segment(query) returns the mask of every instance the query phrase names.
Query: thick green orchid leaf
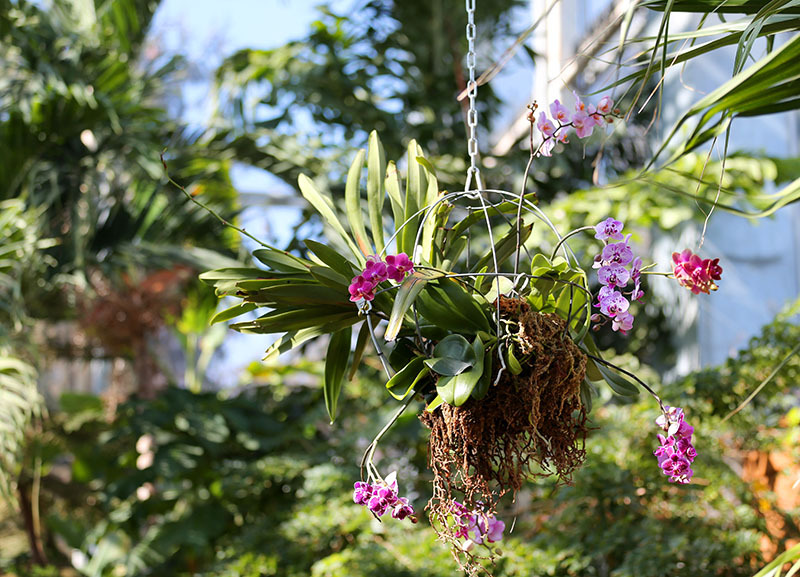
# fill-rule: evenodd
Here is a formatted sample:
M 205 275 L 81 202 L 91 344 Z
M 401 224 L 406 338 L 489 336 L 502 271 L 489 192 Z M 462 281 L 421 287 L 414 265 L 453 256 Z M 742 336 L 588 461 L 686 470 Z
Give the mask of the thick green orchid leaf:
M 417 269 L 403 281 L 396 295 L 384 338 L 388 341 L 394 340 L 397 336 L 402 326 L 404 318 L 407 312 L 414 303 L 420 293 L 429 281 L 442 277 L 445 273 L 439 271 L 427 269 Z
M 346 181 L 345 192 L 345 204 L 348 221 L 355 240 L 361 251 L 365 256 L 373 253 L 368 241 L 363 219 L 361 198 L 360 191 L 360 179 L 364 164 L 365 156 L 365 150 L 359 150 L 350 167 Z
M 423 365 L 424 357 L 415 357 L 398 372 L 387 382 L 386 387 L 389 392 L 396 400 L 404 400 L 412 390 L 415 384 L 428 373 L 428 369 Z
M 591 413 L 592 408 L 593 404 L 593 394 L 595 394 L 594 386 L 592 384 L 588 379 L 584 379 L 580 386 L 580 394 L 581 402 L 587 414 Z
M 437 383 L 437 391 L 444 401 L 453 406 L 460 406 L 468 400 L 483 374 L 484 366 L 484 354 L 483 345 L 480 337 L 476 336 L 475 340 L 472 346 L 475 356 L 477 360 L 474 366 L 469 370 L 452 377 L 446 376 L 440 377 Z
M 522 373 L 522 367 L 519 361 L 514 354 L 513 345 L 507 348 L 507 362 L 509 372 L 514 375 L 518 375 Z
M 427 218 L 422 226 L 422 230 L 419 243 L 421 247 L 421 258 L 430 263 L 434 263 L 434 248 L 433 243 L 438 227 L 443 224 L 440 220 L 438 205 Z M 422 206 L 427 207 L 432 207 L 436 202 L 440 195 L 435 170 L 430 162 L 426 160 L 423 156 L 418 156 L 416 160 L 425 172 L 427 183 L 427 187 Z
M 438 394 L 426 405 L 426 412 L 432 412 L 446 401 Z
M 493 356 L 494 347 L 490 347 L 484 354 L 484 364 L 483 373 L 471 394 L 472 398 L 479 400 L 483 399 L 488 393 L 492 380 Z
M 369 135 L 367 189 L 368 211 L 376 253 L 381 253 L 385 247 L 383 226 L 384 180 L 386 173 L 386 162 L 385 153 L 377 132 L 373 130 Z
M 263 289 L 254 294 L 245 296 L 245 302 L 255 302 L 261 305 L 275 308 L 290 307 L 299 307 L 325 305 L 334 305 L 340 311 L 351 306 L 356 313 L 355 306 L 350 303 L 346 291 L 338 290 L 325 285 L 303 283 L 305 284 L 287 284 L 274 286 Z
M 455 376 L 464 372 L 472 367 L 475 364 L 448 357 L 442 358 L 435 357 L 425 360 L 425 365 L 433 371 L 442 376 Z
M 602 375 L 604 379 L 615 393 L 623 397 L 633 397 L 638 396 L 640 392 L 638 387 L 630 380 L 626 377 L 612 370 L 600 363 L 596 363 L 597 368 Z
M 310 271 L 313 278 L 320 283 L 325 285 L 330 288 L 335 290 L 342 296 L 344 300 L 348 300 L 349 296 L 347 289 L 350 279 L 330 268 L 322 266 L 314 266 Z
M 426 206 L 428 184 L 427 179 L 427 170 L 417 160 L 418 156 L 423 156 L 421 148 L 417 144 L 415 140 L 411 140 L 408 145 L 407 160 L 407 171 L 406 190 L 403 223 L 395 223 L 396 228 L 404 225 L 397 238 L 398 252 L 404 252 L 410 255 L 414 254 L 414 244 L 418 228 L 422 216 L 416 213 Z
M 442 278 L 429 283 L 417 300 L 418 311 L 427 321 L 435 325 L 451 331 L 466 334 L 474 334 L 480 331 L 491 332 L 489 320 L 491 314 L 488 303 L 483 308 L 460 283 L 451 278 Z
M 615 393 L 624 397 L 633 397 L 639 395 L 639 387 L 626 377 L 607 367 L 601 362 L 596 362 L 590 358 L 587 362 L 587 377 L 592 378 L 599 372 L 601 376 Z M 589 354 L 599 359 L 602 358 L 596 344 L 590 335 L 586 335 L 581 342 L 581 347 Z M 594 367 L 590 372 L 589 363 L 593 363 Z
M 477 206 L 478 210 L 474 210 L 466 217 L 455 224 L 448 235 L 449 242 L 464 235 L 471 227 L 480 222 L 485 222 L 485 213 Z M 518 208 L 518 202 L 514 201 L 507 201 L 487 209 L 490 215 L 499 215 L 512 214 L 516 215 Z M 525 195 L 524 201 L 534 204 L 539 203 L 535 192 Z
M 326 407 L 332 423 L 335 419 L 338 400 L 340 393 L 349 358 L 352 333 L 352 328 L 348 327 L 335 332 L 331 337 L 327 351 L 324 378 L 324 398 Z
M 512 227 L 505 235 L 495 242 L 495 247 L 494 254 L 496 257 L 498 267 L 502 265 L 508 258 L 514 254 L 517 244 L 517 232 L 515 227 Z M 490 249 L 472 268 L 472 271 L 478 271 L 487 266 L 487 271 L 491 273 L 495 273 L 493 253 Z M 527 225 L 523 224 L 519 232 L 520 236 L 520 245 L 525 243 L 530 236 L 533 228 L 533 224 Z M 487 282 L 491 282 L 490 278 Z
M 447 376 L 455 376 L 473 367 L 477 361 L 472 347 L 468 341 L 460 334 L 453 334 L 446 337 L 435 346 L 433 353 L 433 358 L 425 359 L 425 365 L 432 370 L 440 375 Z

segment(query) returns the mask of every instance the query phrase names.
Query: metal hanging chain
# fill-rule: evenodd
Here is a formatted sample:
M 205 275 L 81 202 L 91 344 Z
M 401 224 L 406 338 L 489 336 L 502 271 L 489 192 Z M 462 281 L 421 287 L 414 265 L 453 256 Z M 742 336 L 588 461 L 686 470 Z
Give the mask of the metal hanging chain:
M 466 30 L 466 35 L 468 46 L 467 59 L 467 66 L 469 75 L 468 86 L 468 98 L 467 125 L 469 134 L 468 141 L 468 153 L 470 161 L 470 165 L 468 169 L 465 190 L 469 191 L 474 177 L 477 191 L 483 188 L 480 170 L 477 165 L 478 150 L 477 131 L 478 122 L 476 104 L 477 91 L 476 72 L 476 60 L 475 47 L 476 29 L 474 18 L 476 0 L 466 0 L 467 21 Z

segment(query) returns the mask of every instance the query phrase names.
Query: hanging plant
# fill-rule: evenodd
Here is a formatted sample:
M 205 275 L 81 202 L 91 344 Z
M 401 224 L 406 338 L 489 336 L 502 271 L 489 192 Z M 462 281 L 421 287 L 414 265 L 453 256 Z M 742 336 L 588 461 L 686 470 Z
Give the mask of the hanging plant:
M 651 273 L 635 255 L 621 223 L 613 218 L 561 235 L 536 204 L 536 195 L 484 189 L 473 160 L 464 192 L 440 192 L 434 168 L 413 139 L 408 146 L 406 183 L 403 191 L 395 163 L 387 162 L 377 133 L 370 134 L 368 151 L 359 151 L 347 175 L 343 219 L 332 199 L 303 174 L 299 180 L 300 191 L 325 222 L 328 242 L 306 239 L 307 255 L 299 256 L 265 244 L 252 255 L 268 268 L 221 268 L 201 275 L 220 295 L 239 299 L 239 303 L 215 316 L 214 322 L 227 321 L 256 310 L 267 310 L 257 318 L 230 325 L 240 332 L 281 334 L 265 354 L 268 359 L 322 336 L 329 340 L 324 373 L 325 402 L 331 421 L 335 420 L 338 399 L 346 379 L 353 379 L 370 342 L 387 374 L 386 391 L 403 404 L 366 450 L 362 463 L 362 479 L 354 485 L 354 500 L 378 517 L 418 520 L 413 504 L 399 494 L 396 475 L 382 476 L 373 461 L 377 445 L 399 415 L 419 398 L 421 422 L 430 429 L 429 463 L 433 476 L 433 497 L 426 507 L 433 529 L 451 545 L 458 563 L 471 571 L 480 566 L 479 559 L 495 557 L 505 526 L 495 510 L 499 497 L 518 491 L 528 479 L 552 474 L 565 484 L 586 458 L 587 421 L 596 384 L 605 381 L 618 396 L 637 396 L 640 386 L 652 394 L 661 408 L 658 463 L 671 482 L 689 482 L 695 453 L 691 443 L 691 432 L 680 409 L 667 407 L 641 379 L 603 359 L 590 335 L 604 324 L 623 334 L 634 326 L 633 304 L 642 298 L 641 276 Z M 535 126 L 543 137 L 530 156 L 551 155 L 556 142 L 567 143 L 569 131 L 582 139 L 617 116 L 606 96 L 595 107 L 578 101 L 572 114 L 557 100 L 550 108 L 553 119 L 531 107 L 531 142 Z M 695 293 L 715 290 L 722 271 L 717 262 L 685 252 L 674 254 L 673 277 Z M 595 261 L 583 267 L 569 247 L 570 237 L 589 232 L 599 242 Z M 535 221 L 553 231 L 555 250 L 548 255 L 528 243 Z M 601 288 L 595 295 L 590 291 L 588 271 L 595 269 Z M 360 192 L 366 163 L 366 199 Z M 360 323 L 357 338 L 353 339 L 353 326 Z

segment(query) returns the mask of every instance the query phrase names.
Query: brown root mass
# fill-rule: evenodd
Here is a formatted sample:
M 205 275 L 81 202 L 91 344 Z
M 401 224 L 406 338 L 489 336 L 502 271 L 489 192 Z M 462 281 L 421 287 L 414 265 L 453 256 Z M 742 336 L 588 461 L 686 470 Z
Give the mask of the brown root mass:
M 481 401 L 471 399 L 459 408 L 444 404 L 432 412 L 422 412 L 421 421 L 431 430 L 429 444 L 429 464 L 434 476 L 434 493 L 428 506 L 432 519 L 441 528 L 440 535 L 455 544 L 456 539 L 449 536 L 447 519 L 453 500 L 463 501 L 468 506 L 480 506 L 486 513 L 493 511 L 498 498 L 509 491 L 516 493 L 528 478 L 556 474 L 563 483 L 570 483 L 573 472 L 585 459 L 586 413 L 580 399 L 580 387 L 585 375 L 586 357 L 569 337 L 564 320 L 555 315 L 533 312 L 524 300 L 501 298 L 501 315 L 516 332 L 513 339 L 515 355 L 521 362 L 522 372 L 516 376 L 505 370 L 498 382 Z

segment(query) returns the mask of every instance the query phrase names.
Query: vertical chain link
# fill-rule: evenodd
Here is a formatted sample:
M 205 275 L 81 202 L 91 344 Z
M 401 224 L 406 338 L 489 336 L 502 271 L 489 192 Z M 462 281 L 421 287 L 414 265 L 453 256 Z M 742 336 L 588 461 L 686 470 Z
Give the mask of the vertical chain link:
M 468 46 L 467 59 L 467 66 L 469 75 L 468 86 L 468 108 L 467 115 L 468 139 L 468 152 L 470 163 L 467 173 L 467 178 L 465 190 L 469 190 L 474 177 L 477 190 L 482 189 L 480 171 L 477 165 L 478 152 L 477 129 L 478 122 L 476 105 L 477 85 L 475 76 L 476 70 L 476 60 L 475 47 L 476 29 L 474 18 L 476 0 L 466 0 L 467 21 L 466 30 L 466 35 Z

